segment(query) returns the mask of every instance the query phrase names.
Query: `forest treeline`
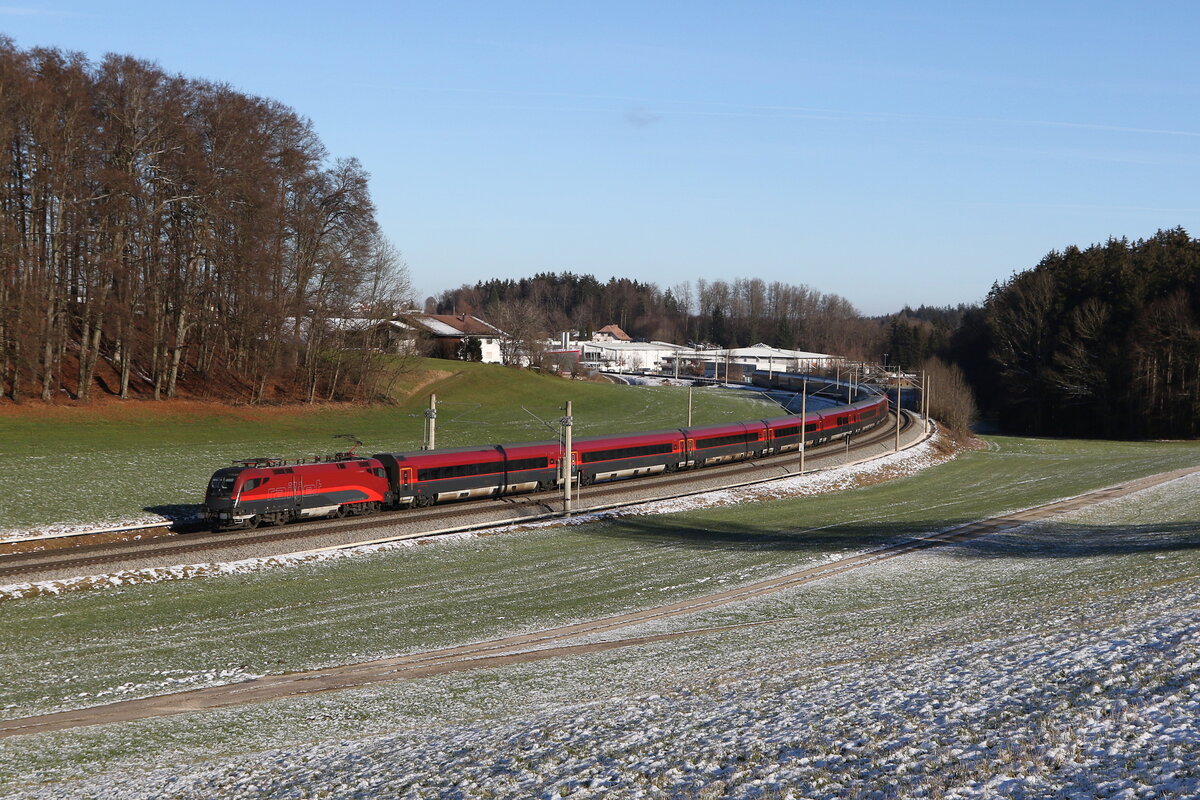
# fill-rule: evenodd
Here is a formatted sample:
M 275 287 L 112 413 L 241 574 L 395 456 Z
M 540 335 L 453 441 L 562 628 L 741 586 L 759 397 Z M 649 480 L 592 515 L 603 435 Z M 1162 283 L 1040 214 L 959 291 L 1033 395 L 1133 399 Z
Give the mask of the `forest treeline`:
M 240 400 L 361 395 L 370 391 L 368 350 L 338 347 L 346 329 L 336 321 L 352 316 L 387 316 L 404 288 L 404 267 L 377 227 L 365 170 L 354 158 L 332 161 L 307 120 L 279 102 L 245 95 L 224 85 L 167 74 L 154 64 L 114 54 L 95 64 L 79 54 L 50 49 L 18 50 L 9 38 L 0 37 L 0 391 L 15 401 L 26 395 L 88 399 L 97 386 L 119 396 L 171 397 L 185 384 L 195 393 Z
M 734 347 L 763 342 L 774 346 L 832 353 L 909 369 L 933 369 L 945 376 L 943 383 L 970 388 L 982 412 L 1013 433 L 1124 438 L 1149 437 L 1194 437 L 1200 434 L 1200 243 L 1178 227 L 1142 240 L 1115 239 L 1083 249 L 1073 246 L 1047 254 L 1038 265 L 994 286 L 982 305 L 908 308 L 882 317 L 863 317 L 846 299 L 799 286 L 748 279 L 684 283 L 664 290 L 652 283 L 614 278 L 603 284 L 591 275 L 544 273 L 522 280 L 492 280 L 448 291 L 426 303 L 441 313 L 481 313 L 501 326 L 535 327 L 542 331 L 575 330 L 585 334 L 614 321 L 633 337 Z M 956 412 L 958 420 L 969 420 L 974 409 Z
M 331 159 L 306 119 L 276 101 L 246 95 L 223 85 L 166 73 L 151 63 L 113 54 L 94 64 L 82 55 L 51 49 L 22 50 L 0 35 L 0 396 L 87 399 L 94 393 L 164 398 L 180 393 L 249 401 L 372 396 L 384 374 L 366 322 L 389 318 L 409 293 L 405 267 L 377 226 L 365 171 L 355 159 Z M 981 306 L 907 308 L 885 317 L 864 317 L 844 298 L 799 285 L 748 278 L 687 282 L 666 288 L 636 280 L 550 272 L 519 280 L 488 280 L 428 299 L 427 311 L 478 313 L 524 342 L 567 329 L 586 334 L 614 322 L 636 338 L 731 347 L 763 343 L 918 369 L 936 359 L 949 364 L 946 383 L 958 384 L 960 368 L 983 410 L 1012 432 L 1120 437 L 1192 437 L 1200 435 L 1200 243 L 1178 227 L 1135 242 L 1125 239 L 1049 253 L 1038 265 L 995 286 Z
M 1159 232 L 1145 240 L 1114 239 L 1082 249 L 1074 246 L 1047 254 L 1037 266 L 994 286 L 981 308 L 967 313 L 954 335 L 949 351 L 966 373 L 984 410 L 994 414 L 1005 430 L 1038 434 L 1115 437 L 1194 437 L 1200 434 L 1200 243 L 1178 228 Z
M 800 348 L 867 358 L 874 350 L 876 336 L 863 337 L 864 321 L 849 301 L 837 295 L 822 293 L 806 286 L 750 279 L 685 282 L 663 290 L 655 284 L 615 277 L 603 284 L 592 275 L 565 273 L 540 273 L 531 278 L 483 281 L 443 292 L 440 297 L 427 300 L 427 309 L 439 313 L 478 313 L 501 327 L 530 320 L 547 332 L 572 330 L 585 335 L 614 322 L 634 338 L 733 347 L 762 343 L 790 349 Z

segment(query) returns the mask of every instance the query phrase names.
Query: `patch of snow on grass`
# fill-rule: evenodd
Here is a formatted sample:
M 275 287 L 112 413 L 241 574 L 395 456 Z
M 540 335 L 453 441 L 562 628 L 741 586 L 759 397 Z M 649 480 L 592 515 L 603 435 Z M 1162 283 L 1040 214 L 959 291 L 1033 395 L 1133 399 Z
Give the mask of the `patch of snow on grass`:
M 322 797 L 752 798 L 921 797 L 949 798 L 1194 797 L 1200 794 L 1200 624 L 1195 611 L 1200 594 L 1192 590 L 1161 604 L 1152 595 L 1099 623 L 1070 618 L 1057 633 L 1024 633 L 1014 619 L 1007 632 L 979 642 L 890 658 L 800 668 L 786 659 L 748 661 L 706 683 L 678 685 L 594 702 L 558 705 L 507 717 L 422 725 L 401 722 L 389 733 L 321 742 L 137 774 L 117 773 L 30 791 L 30 798 L 112 796 L 125 798 Z
M 117 528 L 125 528 L 146 525 L 168 525 L 173 521 L 158 514 L 145 514 L 139 516 L 108 520 L 92 523 L 60 523 L 47 525 L 33 529 L 0 529 L 0 541 L 16 541 L 44 537 L 67 536 Z

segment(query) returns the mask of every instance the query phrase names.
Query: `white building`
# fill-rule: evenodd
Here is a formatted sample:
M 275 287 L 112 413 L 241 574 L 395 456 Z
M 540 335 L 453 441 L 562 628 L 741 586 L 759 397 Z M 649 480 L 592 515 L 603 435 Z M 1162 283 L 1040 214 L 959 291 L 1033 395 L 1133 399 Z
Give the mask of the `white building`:
M 678 353 L 688 349 L 682 346 L 664 342 L 638 342 L 613 340 L 572 343 L 580 350 L 580 361 L 603 371 L 632 372 L 644 373 L 661 371 L 664 364 Z
M 470 341 L 478 341 L 482 363 L 502 363 L 501 340 L 507 337 L 506 333 L 480 318 L 465 314 L 438 315 L 415 312 L 405 312 L 399 316 L 399 321 L 419 334 L 433 339 L 436 357 L 453 358 L 459 349 Z
M 786 372 L 809 371 L 826 367 L 835 367 L 845 363 L 845 359 L 839 356 L 814 352 L 776 348 L 761 343 L 750 347 L 721 349 L 682 349 L 666 361 L 662 368 L 665 373 L 674 374 L 677 368 L 679 376 L 702 374 L 712 377 L 725 375 L 728 368 L 732 375 L 739 372 L 746 376 L 757 370 L 772 372 Z

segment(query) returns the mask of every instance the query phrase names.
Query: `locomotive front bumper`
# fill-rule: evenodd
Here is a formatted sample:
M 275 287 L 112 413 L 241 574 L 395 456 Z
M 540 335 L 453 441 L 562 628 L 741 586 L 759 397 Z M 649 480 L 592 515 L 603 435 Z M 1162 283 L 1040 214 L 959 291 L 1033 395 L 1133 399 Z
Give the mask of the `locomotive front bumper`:
M 205 504 L 203 516 L 206 521 L 228 525 L 242 523 L 253 517 L 254 513 L 234 506 L 231 500 L 224 501 L 216 500 Z

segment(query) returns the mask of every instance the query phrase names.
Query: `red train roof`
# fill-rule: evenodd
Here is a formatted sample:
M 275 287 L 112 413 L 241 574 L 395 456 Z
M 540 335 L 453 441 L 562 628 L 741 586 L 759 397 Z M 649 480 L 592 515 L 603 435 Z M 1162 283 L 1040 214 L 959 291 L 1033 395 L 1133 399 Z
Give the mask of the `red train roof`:
M 279 474 L 299 474 L 306 475 L 326 472 L 335 473 L 340 471 L 376 468 L 381 468 L 383 464 L 374 458 L 355 458 L 350 460 L 306 463 L 298 464 L 281 464 L 277 466 L 262 467 L 230 468 L 235 470 L 239 470 L 238 474 L 249 476 Z
M 580 452 L 587 452 L 608 449 L 625 446 L 635 446 L 679 441 L 684 438 L 682 431 L 677 429 L 633 434 L 626 434 L 601 437 L 591 437 L 578 439 L 573 442 L 573 450 Z
M 414 451 L 376 455 L 390 455 L 407 466 L 413 466 L 423 468 L 465 463 L 476 463 L 498 460 L 502 455 L 495 445 L 485 447 L 467 448 L 459 448 L 447 450 Z
M 749 423 L 736 423 L 714 426 L 708 426 L 696 428 L 692 428 L 687 431 L 689 438 L 703 438 L 741 434 L 762 429 L 762 422 L 753 422 Z

